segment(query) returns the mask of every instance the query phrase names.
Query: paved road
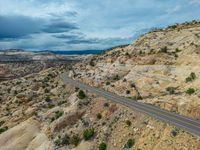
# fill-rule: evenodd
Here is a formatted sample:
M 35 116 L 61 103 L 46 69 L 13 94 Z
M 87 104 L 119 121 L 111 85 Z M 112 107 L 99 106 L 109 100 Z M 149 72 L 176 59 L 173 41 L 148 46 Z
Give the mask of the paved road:
M 93 93 L 117 103 L 119 103 L 139 112 L 144 113 L 159 120 L 163 121 L 175 126 L 183 129 L 196 136 L 200 137 L 200 121 L 198 120 L 196 120 L 183 116 L 167 111 L 151 105 L 142 103 L 119 96 L 113 93 L 108 92 L 101 89 L 89 86 L 78 81 L 76 81 L 72 79 L 67 76 L 67 73 L 63 73 L 59 75 L 65 84 L 70 84 L 76 87 L 78 87 L 84 90 L 86 90 Z

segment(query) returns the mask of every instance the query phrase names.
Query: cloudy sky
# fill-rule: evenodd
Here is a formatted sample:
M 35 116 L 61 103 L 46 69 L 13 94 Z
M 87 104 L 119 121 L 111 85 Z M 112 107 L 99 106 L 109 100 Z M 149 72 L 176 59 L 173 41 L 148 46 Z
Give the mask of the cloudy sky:
M 139 35 L 155 27 L 164 27 L 173 23 L 189 21 L 196 19 L 200 19 L 200 0 L 0 0 L 0 49 L 19 48 L 33 50 L 73 50 L 96 49 L 103 49 L 117 45 L 130 43 Z

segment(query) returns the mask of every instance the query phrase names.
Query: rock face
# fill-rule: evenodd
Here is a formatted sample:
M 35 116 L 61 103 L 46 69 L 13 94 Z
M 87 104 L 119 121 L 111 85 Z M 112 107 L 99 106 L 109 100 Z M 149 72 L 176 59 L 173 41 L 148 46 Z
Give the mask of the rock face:
M 129 97 L 146 103 L 150 103 L 159 106 L 168 110 L 177 112 L 200 120 L 198 110 L 200 107 L 199 95 L 200 73 L 200 66 L 197 64 L 200 64 L 200 24 L 192 23 L 188 25 L 177 25 L 177 26 L 161 30 L 153 31 L 142 36 L 132 44 L 122 47 L 115 48 L 101 55 L 93 56 L 86 64 L 86 65 L 78 64 L 73 68 L 77 79 L 89 84 L 105 88 L 105 89 L 123 96 Z M 190 87 L 196 90 L 192 95 L 185 93 Z M 167 91 L 171 87 L 175 90 L 171 94 Z M 94 66 L 90 66 L 90 60 L 96 65 Z M 191 73 L 195 76 L 193 80 L 190 76 Z M 190 110 L 195 106 L 195 110 Z
M 42 134 L 39 128 L 39 123 L 35 121 L 31 120 L 29 120 L 27 121 L 22 123 L 12 128 L 0 135 L 0 141 L 1 149 L 4 150 L 14 150 L 12 149 L 19 150 L 25 149 L 30 150 L 49 150 L 53 149 L 52 143 L 49 141 L 47 136 L 43 133 Z
M 176 128 L 135 111 L 97 96 L 82 89 L 69 85 L 65 85 L 59 77 L 59 73 L 69 70 L 62 67 L 58 67 L 44 70 L 38 73 L 9 81 L 0 82 L 0 150 L 94 150 L 98 150 L 100 145 L 110 150 L 126 149 L 128 141 L 132 141 L 133 145 L 131 149 L 154 150 L 172 150 L 183 149 L 200 150 L 200 140 L 184 131 Z M 164 109 L 199 119 L 200 115 L 199 87 L 200 83 L 200 70 L 199 65 L 200 59 L 200 51 L 199 47 L 200 43 L 200 25 L 192 23 L 188 25 L 179 25 L 175 28 L 169 28 L 148 33 L 142 36 L 132 44 L 125 46 L 121 46 L 110 50 L 102 54 L 91 56 L 87 59 L 70 67 L 69 76 L 93 86 L 99 87 L 117 94 L 140 102 L 153 104 Z

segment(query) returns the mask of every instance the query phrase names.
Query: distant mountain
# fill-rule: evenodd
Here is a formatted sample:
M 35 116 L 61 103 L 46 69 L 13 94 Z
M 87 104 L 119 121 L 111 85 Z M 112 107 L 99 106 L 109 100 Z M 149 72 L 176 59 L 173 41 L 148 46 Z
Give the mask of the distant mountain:
M 99 54 L 105 51 L 103 50 L 70 50 L 66 51 L 65 49 L 64 51 L 58 50 L 60 51 L 56 50 L 46 50 L 38 51 L 34 51 L 19 49 L 7 49 L 5 50 L 0 50 L 0 51 L 5 52 L 30 52 L 41 53 L 45 54 L 45 53 L 49 54 L 64 55 L 86 55 L 95 54 Z
M 94 54 L 98 54 L 103 52 L 103 50 L 77 50 L 79 51 L 76 50 L 72 51 L 47 51 L 58 55 L 85 55 Z

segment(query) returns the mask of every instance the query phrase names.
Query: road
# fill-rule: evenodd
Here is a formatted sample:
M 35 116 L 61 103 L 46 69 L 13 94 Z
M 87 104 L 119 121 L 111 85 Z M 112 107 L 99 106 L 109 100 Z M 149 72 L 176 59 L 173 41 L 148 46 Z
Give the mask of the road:
M 101 97 L 103 97 L 114 102 L 119 103 L 132 109 L 148 115 L 157 119 L 165 122 L 175 126 L 179 128 L 181 128 L 190 133 L 196 136 L 200 137 L 200 122 L 199 120 L 195 120 L 191 118 L 190 118 L 174 113 L 164 110 L 152 105 L 142 103 L 123 97 L 117 95 L 113 93 L 94 87 L 89 86 L 78 81 L 76 81 L 72 79 L 67 76 L 67 73 L 63 73 L 61 74 L 60 75 L 61 80 L 62 79 L 65 84 L 70 84 L 81 89 L 86 90 L 92 93 L 94 93 Z

